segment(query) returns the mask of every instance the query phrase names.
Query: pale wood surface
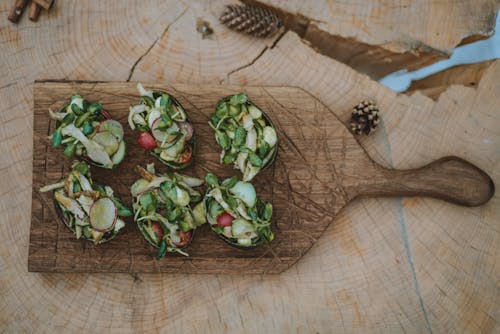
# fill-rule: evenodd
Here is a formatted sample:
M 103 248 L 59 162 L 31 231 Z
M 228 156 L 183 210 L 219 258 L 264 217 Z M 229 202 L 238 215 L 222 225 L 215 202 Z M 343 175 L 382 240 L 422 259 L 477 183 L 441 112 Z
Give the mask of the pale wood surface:
M 397 70 L 406 68 L 412 70 L 428 65 L 448 56 L 457 45 L 469 43 L 490 36 L 493 32 L 496 14 L 500 6 L 499 0 L 449 1 L 430 0 L 425 1 L 374 0 L 370 1 L 342 1 L 320 0 L 313 1 L 293 0 L 242 0 L 245 2 L 263 4 L 275 9 L 284 15 L 286 23 L 320 52 L 349 65 L 357 70 L 374 78 L 379 78 Z
M 450 85 L 462 85 L 470 87 L 474 87 L 478 85 L 485 72 L 491 65 L 495 63 L 495 60 L 486 61 L 478 63 L 455 66 L 422 79 L 411 82 L 411 85 L 405 93 L 410 94 L 417 91 L 435 100 L 437 100 L 442 92 L 446 91 Z
M 34 89 L 34 107 L 33 185 L 28 270 L 35 272 L 118 272 L 141 273 L 159 272 L 229 274 L 273 274 L 283 272 L 305 255 L 345 205 L 359 196 L 383 197 L 398 196 L 425 196 L 438 198 L 462 205 L 475 206 L 483 204 L 491 198 L 493 191 L 492 180 L 482 171 L 462 159 L 450 157 L 441 159 L 421 168 L 402 171 L 384 168 L 373 162 L 345 126 L 318 100 L 301 88 L 281 86 L 268 87 L 172 84 L 168 85 L 145 85 L 150 89 L 165 91 L 172 95 L 185 107 L 195 130 L 197 146 L 194 164 L 182 172 L 202 178 L 209 171 L 223 178 L 239 174 L 230 166 L 219 164 L 220 150 L 215 141 L 213 131 L 207 124 L 217 100 L 242 91 L 270 117 L 277 130 L 279 141 L 277 158 L 273 165 L 258 175 L 253 182 L 260 197 L 273 203 L 273 228 L 275 236 L 273 242 L 250 250 L 235 249 L 220 240 L 205 226 L 197 230 L 193 241 L 186 249 L 190 257 L 170 254 L 162 261 L 155 261 L 156 250 L 143 239 L 131 217 L 125 219 L 127 225 L 119 237 L 106 244 L 95 246 L 85 240 L 76 240 L 73 234 L 58 219 L 53 206 L 53 194 L 38 191 L 42 186 L 54 183 L 63 178 L 71 167 L 73 160 L 64 158 L 60 148 L 53 148 L 46 134 L 54 131 L 55 122 L 48 118 L 48 109 L 59 110 L 73 93 L 79 93 L 90 101 L 100 101 L 108 113 L 125 126 L 126 158 L 117 168 L 110 170 L 91 167 L 93 181 L 110 186 L 125 205 L 131 205 L 130 187 L 139 176 L 134 172 L 135 167 L 157 162 L 158 172 L 166 169 L 137 144 L 137 135 L 127 127 L 128 107 L 139 102 L 136 84 L 129 82 L 106 82 L 36 81 Z
M 0 138 L 1 161 L 0 222 L 0 323 L 5 332 L 176 332 L 353 332 L 430 332 L 439 333 L 498 332 L 500 325 L 498 278 L 500 274 L 499 245 L 500 199 L 498 193 L 485 206 L 466 208 L 430 199 L 363 199 L 349 204 L 298 265 L 278 276 L 264 277 L 252 275 L 202 275 L 148 274 L 136 276 L 125 274 L 36 274 L 27 272 L 32 162 L 33 80 L 47 78 L 63 78 L 97 80 L 127 80 L 133 65 L 164 31 L 165 27 L 176 20 L 135 68 L 131 80 L 153 82 L 215 83 L 228 81 L 235 84 L 294 85 L 307 89 L 346 122 L 351 107 L 364 97 L 376 98 L 383 112 L 383 126 L 372 136 L 362 139 L 362 144 L 373 159 L 387 167 L 414 168 L 445 155 L 457 155 L 472 162 L 490 174 L 498 186 L 500 179 L 500 121 L 498 116 L 500 61 L 489 67 L 476 88 L 451 86 L 436 102 L 418 93 L 411 96 L 400 96 L 344 65 L 317 54 L 289 32 L 271 49 L 269 40 L 258 41 L 231 33 L 217 23 L 218 11 L 224 4 L 183 3 L 177 7 L 177 1 L 127 2 L 58 1 L 49 13 L 43 12 L 36 25 L 23 17 L 19 26 L 13 26 L 5 19 L 0 21 L 0 96 L 2 100 Z M 198 16 L 208 20 L 216 32 L 212 39 L 202 39 L 195 29 Z M 7 17 L 10 3 L 4 0 L 0 5 L 0 16 Z

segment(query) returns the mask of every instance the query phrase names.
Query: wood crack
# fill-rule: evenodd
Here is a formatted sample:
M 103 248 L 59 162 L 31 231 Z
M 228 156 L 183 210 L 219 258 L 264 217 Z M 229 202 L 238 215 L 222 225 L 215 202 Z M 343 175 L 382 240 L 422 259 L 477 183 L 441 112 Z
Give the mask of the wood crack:
M 129 72 L 129 74 L 126 80 L 126 82 L 130 82 L 131 79 L 135 71 L 135 69 L 142 60 L 143 59 L 148 55 L 153 48 L 166 34 L 171 26 L 175 23 L 187 12 L 188 8 L 185 8 L 183 12 L 178 16 L 170 23 L 166 26 L 161 35 L 153 41 L 153 42 L 148 48 L 135 62 L 132 66 Z

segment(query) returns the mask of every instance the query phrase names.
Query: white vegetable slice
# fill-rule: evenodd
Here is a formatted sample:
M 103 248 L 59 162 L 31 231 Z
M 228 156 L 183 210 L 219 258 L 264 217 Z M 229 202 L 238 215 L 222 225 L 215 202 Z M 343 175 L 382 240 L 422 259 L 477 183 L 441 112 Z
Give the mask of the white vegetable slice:
M 112 155 L 118 150 L 119 144 L 119 140 L 110 132 L 107 131 L 103 132 L 99 132 L 95 134 L 92 138 L 92 140 L 96 142 L 103 147 L 107 154 L 111 156 Z
M 246 138 L 246 147 L 251 150 L 254 151 L 256 151 L 257 147 L 257 133 L 254 127 L 253 126 L 248 130 Z
M 54 183 L 56 184 L 47 185 L 39 189 L 40 192 L 46 192 L 61 188 L 63 188 L 65 184 L 65 181 L 60 181 L 62 182 Z
M 241 120 L 243 126 L 245 130 L 249 131 L 253 126 L 253 119 L 248 113 L 244 113 Z
M 238 219 L 233 220 L 231 228 L 232 228 L 232 233 L 234 237 L 239 238 L 252 238 L 257 236 L 255 232 L 255 230 L 253 226 L 250 222 L 240 218 L 236 218 Z
M 123 139 L 124 131 L 122 126 L 119 122 L 115 120 L 110 119 L 104 121 L 100 123 L 98 132 L 109 132 L 112 134 L 120 141 Z
M 67 113 L 56 112 L 52 111 L 49 107 L 49 114 L 50 118 L 54 119 L 55 120 L 63 120 Z
M 248 108 L 250 115 L 253 119 L 260 119 L 258 118 L 262 117 L 262 111 L 256 107 L 252 105 L 248 106 Z
M 93 190 L 91 185 L 90 182 L 87 177 L 86 177 L 81 173 L 77 170 L 74 170 L 73 173 L 75 175 L 79 182 L 82 190 L 85 191 L 91 191 Z
M 266 126 L 263 131 L 263 135 L 264 141 L 265 141 L 272 147 L 276 145 L 277 140 L 277 136 L 276 132 L 274 128 L 270 126 Z
M 77 201 L 65 196 L 62 191 L 58 191 L 54 193 L 54 194 L 56 201 L 66 208 L 69 211 L 74 215 L 80 219 L 84 219 L 85 215 L 84 211 L 82 209 L 78 203 Z
M 141 96 L 146 96 L 151 98 L 152 100 L 153 98 L 153 92 L 149 90 L 145 90 L 141 83 L 138 83 L 137 86 L 137 88 Z
M 72 136 L 81 142 L 85 147 L 87 151 L 87 156 L 95 162 L 101 164 L 106 167 L 112 167 L 113 164 L 109 156 L 106 152 L 100 145 L 95 142 L 90 140 L 84 135 L 82 131 L 77 128 L 72 124 L 70 124 L 65 127 L 61 131 L 63 135 L 68 135 Z
M 114 227 L 114 231 L 117 232 L 124 227 L 125 227 L 125 222 L 122 220 L 118 218 Z
M 243 174 L 243 181 L 247 182 L 252 180 L 259 172 L 261 170 L 260 167 L 253 166 L 251 163 L 247 163 L 246 169 L 245 170 Z
M 159 117 L 153 122 L 151 127 L 152 131 L 152 133 L 155 139 L 160 142 L 164 142 L 164 141 L 168 143 L 173 141 L 174 139 L 178 137 L 178 136 L 179 135 L 174 133 L 179 131 L 179 126 L 175 123 L 173 123 L 171 127 L 170 127 L 166 130 L 162 130 L 158 129 L 162 119 Z
M 229 189 L 229 191 L 241 200 L 249 207 L 251 208 L 255 206 L 256 201 L 257 197 L 256 194 L 255 189 L 251 183 L 246 182 L 238 181 L 233 187 Z
M 101 232 L 105 232 L 113 229 L 117 219 L 117 210 L 116 206 L 113 201 L 109 198 L 102 198 L 94 202 L 90 210 L 90 223 L 93 229 Z
M 205 182 L 201 179 L 197 178 L 186 175 L 181 174 L 177 173 L 174 173 L 177 179 L 183 182 L 189 186 L 190 187 L 196 187 L 200 186 Z
M 247 246 L 251 246 L 251 239 L 245 238 L 241 238 L 237 240 L 237 243 L 242 246 L 249 247 Z
M 139 105 L 131 106 L 129 109 L 128 122 L 131 129 L 134 130 L 135 128 L 134 120 L 134 116 L 139 116 L 135 114 L 138 114 L 144 111 L 145 111 L 145 105 L 141 104 Z
M 82 195 L 78 197 L 77 200 L 80 205 L 86 213 L 87 215 L 90 213 L 90 209 L 94 202 L 94 200 L 90 197 L 83 195 Z
M 209 196 L 210 194 L 220 205 L 223 209 L 234 217 L 236 217 L 236 215 L 231 209 L 229 205 L 223 199 L 221 190 L 219 188 L 215 188 L 209 192 Z
M 152 130 L 153 126 L 153 123 L 157 121 L 159 119 L 161 119 L 161 114 L 159 110 L 155 108 L 153 108 L 147 117 L 148 121 L 148 125 Z
M 119 145 L 118 149 L 114 155 L 112 157 L 112 159 L 111 159 L 114 165 L 118 165 L 124 159 L 126 151 L 126 146 L 124 141 L 122 140 Z
M 246 167 L 248 154 L 249 153 L 239 152 L 235 163 L 239 170 L 243 172 L 244 172 Z

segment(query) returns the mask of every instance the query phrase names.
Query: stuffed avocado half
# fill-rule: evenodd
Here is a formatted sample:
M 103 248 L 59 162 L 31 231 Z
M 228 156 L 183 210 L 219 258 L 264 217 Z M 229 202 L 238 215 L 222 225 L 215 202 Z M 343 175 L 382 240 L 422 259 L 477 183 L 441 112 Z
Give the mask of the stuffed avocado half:
M 271 229 L 271 220 L 273 212 L 272 204 L 264 201 L 258 198 L 255 189 L 251 183 L 238 180 L 236 176 L 232 177 L 220 182 L 214 174 L 209 173 L 206 176 L 207 189 L 204 200 L 204 206 L 206 219 L 210 225 L 212 230 L 228 243 L 239 248 L 251 248 L 273 240 L 274 235 Z
M 56 183 L 42 187 L 39 192 L 54 191 L 54 204 L 59 217 L 68 228 L 75 234 L 77 239 L 81 238 L 99 244 L 106 242 L 114 238 L 125 225 L 125 223 L 121 218 L 133 215 L 131 210 L 123 205 L 119 199 L 115 197 L 112 187 L 100 185 L 94 183 L 91 177 L 89 165 L 83 162 L 75 162 L 72 166 L 71 170 L 67 176 Z
M 247 94 L 241 93 L 226 97 L 219 101 L 216 106 L 216 110 L 210 117 L 209 124 L 215 132 L 215 137 L 218 144 L 222 149 L 220 159 L 223 164 L 232 164 L 243 173 L 243 181 L 250 181 L 262 170 L 271 164 L 274 160 L 276 156 L 278 147 L 278 140 L 275 128 L 268 116 L 266 115 L 256 106 L 249 100 Z
M 143 86 L 139 83 L 137 87 L 141 96 L 139 104 L 130 107 L 128 121 L 131 129 L 139 131 L 138 140 L 139 145 L 150 152 L 163 163 L 173 169 L 180 170 L 190 165 L 193 161 L 196 148 L 194 132 L 192 126 L 185 110 L 179 102 L 171 95 L 166 92 L 160 91 L 145 90 Z
M 137 166 L 136 171 L 141 177 L 132 185 L 131 190 L 133 200 L 134 220 L 145 239 L 158 250 L 157 258 L 159 259 L 165 256 L 167 252 L 176 252 L 188 256 L 183 249 L 192 241 L 194 234 L 194 230 L 205 222 L 202 198 L 202 194 L 196 189 L 204 184 L 203 180 L 177 173 L 156 174 L 153 165 L 149 164 L 146 169 Z
M 69 102 L 56 112 L 49 109 L 49 116 L 56 121 L 56 130 L 51 134 L 50 138 L 54 147 L 64 146 L 64 155 L 70 157 L 77 156 L 97 166 L 109 169 L 113 168 L 122 162 L 125 156 L 126 150 L 126 146 L 123 137 L 124 133 L 122 125 L 118 121 L 111 119 L 111 116 L 106 112 L 98 101 L 91 103 L 86 100 L 80 94 L 75 94 L 70 97 Z

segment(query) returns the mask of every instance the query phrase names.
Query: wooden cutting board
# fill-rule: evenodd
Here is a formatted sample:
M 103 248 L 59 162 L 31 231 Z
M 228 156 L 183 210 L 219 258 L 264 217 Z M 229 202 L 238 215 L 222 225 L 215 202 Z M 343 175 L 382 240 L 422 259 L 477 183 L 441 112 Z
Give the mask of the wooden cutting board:
M 32 216 L 28 264 L 28 271 L 59 272 L 169 272 L 192 273 L 279 273 L 287 269 L 304 255 L 347 203 L 359 196 L 430 196 L 463 205 L 473 206 L 483 204 L 493 195 L 494 187 L 490 177 L 473 165 L 459 158 L 447 157 L 415 170 L 398 171 L 385 169 L 373 162 L 353 136 L 328 108 L 307 92 L 297 87 L 196 86 L 179 84 L 145 85 L 148 89 L 166 90 L 177 98 L 187 111 L 194 125 L 198 146 L 195 163 L 183 172 L 200 178 L 210 171 L 222 177 L 240 174 L 230 166 L 222 166 L 219 162 L 219 150 L 212 130 L 207 123 L 217 101 L 226 95 L 243 92 L 273 120 L 278 130 L 279 142 L 278 156 L 274 165 L 261 173 L 254 180 L 258 195 L 274 205 L 274 230 L 276 238 L 272 243 L 250 250 L 235 249 L 218 238 L 206 225 L 197 230 L 194 240 L 186 250 L 191 257 L 171 254 L 159 262 L 155 258 L 156 250 L 145 241 L 132 220 L 127 218 L 127 227 L 111 242 L 97 246 L 87 241 L 79 240 L 57 219 L 51 193 L 42 194 L 38 190 L 41 186 L 55 182 L 68 171 L 73 160 L 65 157 L 60 148 L 53 148 L 47 137 L 54 129 L 55 123 L 48 118 L 48 108 L 57 109 L 65 103 L 71 94 L 78 93 L 90 101 L 99 100 L 110 114 L 124 126 L 127 146 L 127 159 L 117 168 L 111 171 L 92 167 L 93 178 L 96 182 L 110 185 L 125 204 L 131 205 L 130 186 L 138 177 L 133 171 L 133 166 L 154 162 L 158 171 L 163 173 L 167 168 L 137 145 L 136 136 L 127 125 L 128 107 L 140 100 L 134 83 L 112 82 L 76 82 L 38 81 L 34 88 L 34 127 Z

